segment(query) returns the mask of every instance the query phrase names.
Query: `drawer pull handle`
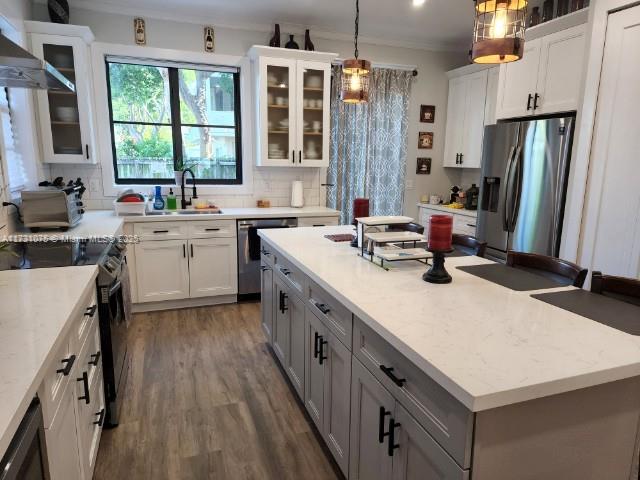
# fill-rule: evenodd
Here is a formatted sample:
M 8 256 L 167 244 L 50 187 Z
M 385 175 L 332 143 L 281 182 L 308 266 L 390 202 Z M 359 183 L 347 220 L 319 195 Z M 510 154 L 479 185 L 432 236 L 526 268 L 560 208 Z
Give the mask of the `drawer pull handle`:
M 89 389 L 88 374 L 85 370 L 83 373 L 81 378 L 77 378 L 78 383 L 79 382 L 83 382 L 84 394 L 83 396 L 78 397 L 78 400 L 85 400 L 85 403 L 88 404 L 90 403 L 90 394 Z
M 476 228 L 476 225 L 472 224 L 467 224 L 468 227 Z
M 266 271 L 270 270 L 269 267 L 265 266 L 262 266 L 260 267 L 261 271 Z
M 261 252 L 263 254 L 266 256 L 270 256 L 271 254 L 272 253 L 264 249 L 262 249 Z
M 84 315 L 89 317 L 93 318 L 97 309 L 97 305 L 93 305 L 93 306 L 87 308 Z
M 399 387 L 404 387 L 402 386 L 406 383 L 406 379 L 401 379 L 395 376 L 393 372 L 395 368 L 391 367 L 387 367 L 383 365 L 380 365 L 380 369 Z
M 205 231 L 209 232 L 210 231 L 220 231 L 220 228 L 205 228 Z
M 280 269 L 282 273 L 286 276 L 289 276 L 291 273 L 291 271 L 285 268 L 281 267 Z
M 385 410 L 384 406 L 380 406 L 379 417 L 379 443 L 382 444 L 384 443 L 384 438 L 389 435 L 389 432 L 385 433 L 384 431 L 385 421 L 385 417 L 392 414 L 391 413 L 391 412 Z
M 154 234 L 169 233 L 169 230 L 154 230 L 153 232 Z
M 70 373 L 74 364 L 76 359 L 76 355 L 71 355 L 70 357 L 62 360 L 60 361 L 65 365 L 64 368 L 63 368 L 56 370 L 56 373 L 62 374 L 64 376 L 68 376 Z
M 315 306 L 324 314 L 326 315 L 332 310 L 324 304 L 320 304 L 316 303 Z
M 97 353 L 91 355 L 92 360 L 87 363 L 90 365 L 95 366 L 97 367 L 101 356 L 101 352 L 99 351 L 95 352 Z
M 105 410 L 104 408 L 95 414 L 96 415 L 98 416 L 98 420 L 93 422 L 93 425 L 97 425 L 100 427 L 102 427 L 104 423 L 105 414 Z
M 389 434 L 388 451 L 388 456 L 393 457 L 395 449 L 399 449 L 400 445 L 395 443 L 395 429 L 401 426 L 401 424 L 396 422 L 393 418 L 389 418 L 389 429 L 388 436 Z

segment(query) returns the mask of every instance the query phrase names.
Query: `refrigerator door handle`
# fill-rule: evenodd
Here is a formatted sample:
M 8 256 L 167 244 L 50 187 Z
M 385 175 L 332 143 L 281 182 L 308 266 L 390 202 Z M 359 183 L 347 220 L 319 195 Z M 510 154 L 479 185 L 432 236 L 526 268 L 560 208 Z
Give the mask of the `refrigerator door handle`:
M 508 232 L 509 228 L 507 209 L 507 205 L 509 197 L 510 190 L 509 186 L 509 182 L 514 153 L 517 147 L 512 146 L 507 159 L 505 172 L 504 176 L 505 186 L 505 196 L 503 208 L 503 230 Z
M 522 151 L 522 147 L 519 145 L 514 156 L 514 168 L 516 177 L 515 192 L 512 196 L 512 203 L 511 216 L 509 220 L 509 232 L 514 232 L 516 223 L 518 217 L 520 206 L 522 183 L 522 176 L 519 169 Z

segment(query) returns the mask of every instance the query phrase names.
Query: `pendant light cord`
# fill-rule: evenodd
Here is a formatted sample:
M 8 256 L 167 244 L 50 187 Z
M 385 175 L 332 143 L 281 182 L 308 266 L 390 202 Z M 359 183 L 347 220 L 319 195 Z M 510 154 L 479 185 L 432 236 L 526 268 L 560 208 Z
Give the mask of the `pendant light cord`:
M 355 27 L 355 31 L 354 40 L 355 50 L 354 55 L 357 60 L 358 58 L 358 53 L 359 55 L 358 46 L 359 22 L 359 0 L 356 0 L 356 10 Z

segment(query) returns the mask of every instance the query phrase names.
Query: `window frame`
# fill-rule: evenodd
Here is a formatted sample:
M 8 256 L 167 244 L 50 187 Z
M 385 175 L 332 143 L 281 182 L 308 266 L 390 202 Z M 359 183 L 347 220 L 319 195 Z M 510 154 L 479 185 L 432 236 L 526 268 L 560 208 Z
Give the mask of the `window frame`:
M 241 72 L 239 68 L 233 68 L 222 66 L 182 63 L 168 61 L 164 62 L 140 58 L 133 58 L 105 56 L 104 63 L 106 76 L 107 98 L 107 103 L 109 118 L 112 158 L 113 178 L 115 186 L 142 185 L 175 185 L 175 179 L 171 178 L 164 179 L 156 178 L 136 178 L 118 179 L 118 160 L 115 139 L 115 124 L 121 124 L 170 127 L 172 132 L 173 162 L 175 171 L 176 162 L 183 160 L 182 127 L 213 128 L 223 128 L 235 131 L 236 171 L 235 178 L 229 179 L 195 178 L 198 185 L 220 185 L 239 186 L 243 184 L 242 112 L 241 95 Z M 169 93 L 169 100 L 171 115 L 171 124 L 150 122 L 128 121 L 114 121 L 113 114 L 109 65 L 118 63 L 145 66 L 155 66 L 168 69 Z M 194 70 L 227 73 L 233 74 L 234 94 L 234 126 L 224 125 L 206 125 L 182 123 L 179 84 L 179 70 Z M 193 179 L 187 178 L 186 183 L 193 183 Z

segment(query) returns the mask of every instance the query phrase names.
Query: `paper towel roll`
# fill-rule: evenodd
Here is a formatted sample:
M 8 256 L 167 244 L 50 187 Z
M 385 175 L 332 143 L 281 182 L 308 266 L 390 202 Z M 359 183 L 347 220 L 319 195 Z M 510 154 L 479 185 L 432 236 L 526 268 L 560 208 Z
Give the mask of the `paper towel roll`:
M 303 181 L 292 181 L 291 200 L 291 206 L 295 208 L 300 208 L 304 206 Z

